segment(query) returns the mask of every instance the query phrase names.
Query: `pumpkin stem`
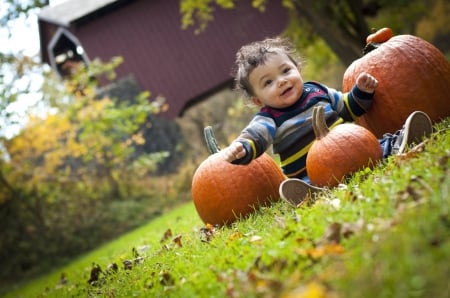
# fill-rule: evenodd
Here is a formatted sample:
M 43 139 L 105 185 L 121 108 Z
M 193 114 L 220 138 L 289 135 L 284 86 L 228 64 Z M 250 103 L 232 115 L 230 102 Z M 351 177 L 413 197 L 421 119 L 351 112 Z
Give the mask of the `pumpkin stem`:
M 210 154 L 214 154 L 219 152 L 220 150 L 220 148 L 218 144 L 214 134 L 213 129 L 211 126 L 208 126 L 204 128 L 204 135 L 206 142 L 207 147 Z
M 362 51 L 363 53 L 363 55 L 365 55 L 374 50 L 378 48 L 381 44 L 382 43 L 371 42 L 369 43 L 364 47 Z
M 321 139 L 325 137 L 329 132 L 329 128 L 328 127 L 325 119 L 325 115 L 323 106 L 317 106 L 313 108 L 312 122 L 313 130 L 317 139 Z

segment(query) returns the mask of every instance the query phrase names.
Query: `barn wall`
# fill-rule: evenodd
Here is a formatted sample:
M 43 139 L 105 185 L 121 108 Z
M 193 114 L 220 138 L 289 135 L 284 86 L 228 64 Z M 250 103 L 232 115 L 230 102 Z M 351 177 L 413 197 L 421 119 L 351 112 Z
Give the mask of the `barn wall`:
M 181 30 L 181 17 L 179 13 L 179 1 L 169 0 L 142 0 L 133 2 L 98 18 L 71 27 L 71 31 L 81 42 L 90 59 L 99 58 L 107 62 L 112 56 L 124 56 L 124 64 L 117 69 L 119 76 L 125 76 L 132 73 L 142 88 L 151 91 L 153 96 L 163 95 L 170 107 L 165 116 L 169 118 L 177 117 L 190 100 L 194 100 L 232 79 L 230 75 L 235 53 L 242 44 L 281 33 L 287 24 L 288 14 L 277 1 L 269 1 L 269 6 L 265 14 L 251 8 L 250 1 L 238 1 L 239 7 L 232 10 L 216 9 L 213 21 L 202 34 L 194 34 L 193 29 Z

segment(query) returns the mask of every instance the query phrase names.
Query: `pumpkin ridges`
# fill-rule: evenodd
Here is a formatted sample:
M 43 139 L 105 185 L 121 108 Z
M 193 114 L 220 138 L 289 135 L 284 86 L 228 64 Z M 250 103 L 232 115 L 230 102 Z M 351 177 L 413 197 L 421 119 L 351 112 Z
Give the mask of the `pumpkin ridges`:
M 263 202 L 266 198 L 260 198 L 259 195 L 254 198 L 254 202 L 248 202 L 247 200 L 243 200 L 239 199 L 239 209 L 248 214 L 249 210 L 255 208 L 254 204 L 262 204 Z M 257 183 L 260 182 L 259 178 L 259 174 L 257 178 L 258 179 L 251 181 L 255 183 L 250 183 L 250 184 L 246 186 L 257 191 L 259 191 L 262 189 L 255 189 L 255 185 L 264 185 L 265 181 L 261 181 L 264 183 Z M 261 174 L 265 170 L 261 165 L 259 162 L 254 162 L 254 166 L 258 168 L 254 171 L 256 171 Z M 233 185 L 235 185 L 235 181 L 241 178 L 239 177 L 237 178 L 234 174 L 231 179 L 233 179 Z M 236 193 L 237 197 L 240 197 L 239 193 Z
M 340 183 L 339 182 L 345 175 L 346 174 L 344 169 L 345 165 L 347 165 L 349 161 L 349 156 L 348 152 L 343 149 L 336 140 L 336 138 L 329 139 L 332 141 L 335 150 L 339 150 L 340 154 L 338 156 L 341 158 L 331 160 L 329 161 L 337 164 L 333 168 L 338 170 L 334 170 L 336 171 L 330 173 L 330 180 L 326 183 L 329 185 L 336 184 Z M 337 134 L 338 130 L 334 132 Z M 340 126 L 337 126 L 336 129 Z M 341 133 L 338 134 L 341 135 Z
M 270 165 L 268 169 L 264 167 L 264 169 L 262 172 L 265 178 L 266 182 L 270 183 L 270 188 L 273 189 L 278 190 L 279 184 L 275 185 L 271 182 L 275 182 L 271 180 L 267 173 L 268 173 L 273 171 L 278 172 L 281 174 L 280 177 L 281 181 L 282 181 L 286 178 L 282 172 L 280 170 L 279 172 L 279 167 L 276 163 L 273 163 L 269 164 L 264 164 L 264 166 Z M 276 201 L 280 200 L 278 191 L 277 191 L 273 193 L 275 194 L 271 194 L 270 199 L 272 201 Z M 259 163 L 260 167 L 263 167 L 263 165 Z
M 379 138 L 385 133 L 392 133 L 401 128 L 408 115 L 417 109 L 426 112 L 434 123 L 450 115 L 450 100 L 447 96 L 450 92 L 450 64 L 443 54 L 431 44 L 418 37 L 410 35 L 396 35 L 376 49 L 351 64 L 344 74 L 343 83 L 343 91 L 348 92 L 354 84 L 357 74 L 363 71 L 367 71 L 377 78 L 379 83 L 375 93 L 372 106 L 365 115 L 358 118 L 355 122 L 369 129 Z
M 334 147 L 341 152 L 340 157 L 336 162 L 336 166 L 335 167 L 341 170 L 335 174 L 335 179 L 333 180 L 339 181 L 343 179 L 347 174 L 351 173 L 360 169 L 360 165 L 365 163 L 367 161 L 360 154 L 351 156 L 349 152 L 343 149 L 336 140 L 337 137 L 333 139 L 334 143 Z M 340 125 L 335 128 L 336 129 L 335 134 L 344 139 L 344 140 L 348 145 L 349 148 L 359 148 L 360 153 L 364 152 L 364 148 L 366 147 L 359 135 L 354 133 L 359 128 L 352 125 L 348 123 L 345 125 Z
M 234 208 L 229 208 L 231 209 L 232 217 L 243 217 L 253 211 L 257 209 L 256 205 L 262 204 L 266 198 L 260 198 L 258 193 L 263 190 L 256 187 L 260 183 L 251 183 L 247 180 L 245 184 L 247 190 L 251 190 L 252 193 L 258 194 L 255 198 L 246 197 L 240 192 L 238 188 L 233 188 L 232 192 L 234 193 L 235 198 L 237 198 L 238 202 Z M 242 181 L 246 180 L 243 174 L 237 171 L 234 171 L 238 174 L 234 173 L 229 177 L 232 181 L 231 185 L 238 185 Z M 253 166 L 259 168 L 254 171 L 260 173 L 261 169 L 260 163 L 256 162 Z M 233 167 L 233 170 L 236 170 L 240 165 Z M 224 205 L 225 209 L 228 207 Z M 250 182 L 255 182 L 254 180 Z
M 205 187 L 202 183 L 200 190 L 196 189 L 194 190 L 201 192 L 198 196 L 199 198 L 203 198 L 203 200 L 198 202 L 195 205 L 198 213 L 202 215 L 201 218 L 207 223 L 213 223 L 208 214 L 209 214 L 208 209 L 211 208 L 211 202 L 207 201 L 210 196 L 209 191 L 205 190 Z M 203 165 L 202 163 L 194 175 L 194 178 L 201 180 L 205 180 L 213 184 L 215 183 L 215 181 L 207 178 L 215 174 L 211 166 L 212 162 L 212 158 L 211 156 L 206 160 Z M 217 194 L 217 198 L 221 202 L 223 198 L 222 193 L 218 190 Z M 213 189 L 219 190 L 217 184 L 209 187 Z M 217 212 L 216 208 L 214 211 Z M 195 183 L 195 180 L 192 182 Z M 223 215 L 220 216 L 223 217 Z
M 280 183 L 286 179 L 286 177 L 281 170 L 279 165 L 274 161 L 273 162 L 269 164 L 265 164 L 266 166 L 269 165 L 269 167 L 268 171 L 263 172 L 266 177 L 266 179 L 271 185 L 271 189 L 275 190 L 271 199 L 273 201 L 277 201 L 280 199 L 279 195 L 279 191 L 278 191 Z M 276 182 L 270 178 L 268 174 L 270 170 L 270 172 L 278 173 L 277 182 L 278 183 L 274 184 Z M 268 156 L 268 157 L 272 159 L 272 158 Z
M 371 167 L 375 164 L 372 160 L 381 159 L 382 152 L 378 141 L 372 133 L 363 127 L 350 123 L 345 123 L 332 128 L 327 135 L 321 138 L 317 138 L 308 153 L 306 163 L 308 175 L 310 179 L 315 185 L 322 186 L 335 186 L 345 177 L 362 168 L 367 166 Z M 324 121 L 317 121 L 318 114 L 323 120 L 324 114 L 322 105 L 314 108 L 314 114 L 313 125 L 324 125 Z M 317 129 L 314 131 L 319 131 L 322 129 Z
M 200 216 L 205 223 L 218 224 L 226 224 L 235 218 L 234 214 L 241 215 L 239 214 L 248 212 L 248 208 L 244 206 L 246 197 L 240 198 L 236 188 L 227 188 L 216 180 L 210 178 L 224 173 L 213 170 L 217 162 L 223 163 L 219 156 L 210 156 L 209 159 L 201 169 L 202 173 L 204 170 L 204 175 L 197 178 L 207 185 L 203 185 L 203 189 L 196 196 L 196 204 L 197 210 Z M 223 167 L 227 168 L 228 175 L 227 178 L 229 183 L 233 185 L 238 181 L 235 177 L 235 169 L 232 165 L 228 166 L 224 160 Z M 227 197 L 235 197 L 237 203 L 231 208 L 227 201 Z M 207 187 L 210 190 L 206 190 Z
M 205 180 L 212 184 L 210 187 L 214 193 L 213 195 L 209 194 L 206 197 L 206 203 L 200 204 L 196 204 L 202 206 L 199 213 L 203 216 L 203 220 L 208 223 L 216 223 L 216 218 L 220 218 L 223 223 L 227 223 L 252 211 L 253 207 L 248 202 L 248 198 L 244 196 L 241 199 L 241 195 L 236 188 L 227 188 L 222 184 L 213 179 L 207 179 L 210 177 L 222 174 L 222 172 L 216 172 L 214 165 L 215 161 L 222 164 L 228 169 L 229 173 L 228 173 L 231 185 L 235 185 L 241 178 L 237 167 L 232 166 L 221 159 L 219 155 L 216 155 L 216 158 L 210 157 L 205 171 L 207 174 Z M 205 130 L 205 136 L 207 143 L 208 149 L 210 153 L 218 153 L 220 149 L 215 139 L 214 134 L 211 128 L 207 127 Z M 229 196 L 237 198 L 237 202 L 231 209 L 226 201 Z M 208 197 L 215 198 L 215 200 L 209 199 Z
M 246 217 L 260 207 L 271 203 L 267 196 L 271 195 L 271 200 L 278 198 L 278 186 L 285 178 L 280 168 L 270 156 L 266 152 L 248 165 L 233 165 L 224 160 L 220 153 L 216 153 L 211 155 L 201 163 L 195 172 L 192 181 L 192 198 L 198 214 L 203 221 L 210 224 L 228 225 L 238 219 Z M 258 179 L 254 179 L 255 173 Z
M 392 133 L 399 128 L 406 118 L 402 119 L 404 117 L 390 117 L 387 119 L 383 119 L 384 123 L 379 123 L 381 119 L 370 118 L 363 115 L 355 120 L 356 123 L 365 127 L 374 132 L 378 126 L 387 127 L 395 127 L 395 129 L 389 130 L 383 129 L 383 132 L 376 132 L 377 136 L 380 137 L 385 133 Z M 369 110 L 372 112 L 376 111 L 380 109 L 384 109 L 383 102 L 381 103 L 376 100 L 377 97 L 387 97 L 390 95 L 384 90 L 391 90 L 398 87 L 397 82 L 390 76 L 386 77 L 384 76 L 376 76 L 379 85 L 375 91 L 373 103 Z M 390 43 L 385 43 L 376 50 L 371 52 L 366 55 L 369 59 L 371 56 L 382 55 L 391 62 L 388 67 L 393 70 L 398 69 L 402 65 L 398 65 L 400 60 L 393 58 L 405 54 L 399 49 L 395 47 L 391 47 Z M 364 70 L 373 75 L 378 73 L 383 70 L 386 66 L 373 60 L 369 60 L 370 62 L 366 64 Z M 356 82 L 356 78 L 359 73 L 363 71 L 361 68 L 354 68 L 353 74 L 352 76 L 354 80 L 348 83 L 344 88 L 344 90 L 350 89 L 349 85 L 353 86 Z M 389 109 L 394 109 L 398 111 L 404 107 L 400 106 L 400 107 L 393 101 Z M 365 122 L 361 123 L 361 119 L 365 119 Z M 390 39 L 392 44 L 394 39 Z M 387 52 L 386 48 L 390 48 Z M 400 115 L 404 113 L 396 113 Z M 403 82 L 398 82 L 400 85 Z
M 360 152 L 364 153 L 364 155 L 356 155 L 359 159 L 355 162 L 355 166 L 352 171 L 353 172 L 360 170 L 364 167 L 370 167 L 375 165 L 372 157 L 376 160 L 382 159 L 382 152 L 380 148 L 379 142 L 373 134 L 367 134 L 360 126 L 354 125 L 351 130 L 349 128 L 347 133 L 352 135 L 353 140 L 352 145 L 359 148 Z M 349 156 L 349 158 L 355 158 L 350 156 Z M 356 166 L 358 165 L 364 165 L 362 166 Z M 369 157 L 369 160 L 366 158 Z
M 352 172 L 357 169 L 357 164 L 360 160 L 358 155 L 356 156 L 357 160 L 355 160 L 355 156 L 350 156 L 349 152 L 341 147 L 336 141 L 336 139 L 334 139 L 335 146 L 337 150 L 341 151 L 340 155 L 341 159 L 338 163 L 345 165 L 349 164 L 352 165 L 348 167 L 348 171 Z M 360 139 L 355 139 L 353 133 L 349 130 L 347 125 L 343 125 L 345 126 L 336 127 L 339 131 L 339 137 L 344 139 L 343 142 L 347 143 L 349 147 L 360 147 L 360 145 L 357 141 Z M 343 171 L 339 173 L 338 181 L 341 180 L 346 173 Z M 336 131 L 336 135 L 337 133 L 338 131 Z

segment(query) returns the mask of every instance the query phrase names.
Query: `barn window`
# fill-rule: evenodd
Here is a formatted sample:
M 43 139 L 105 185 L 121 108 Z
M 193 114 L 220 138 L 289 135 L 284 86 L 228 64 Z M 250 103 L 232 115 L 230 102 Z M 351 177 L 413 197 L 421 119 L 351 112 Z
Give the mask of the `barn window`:
M 89 62 L 88 58 L 77 38 L 67 30 L 63 28 L 59 28 L 53 37 L 48 45 L 48 50 L 50 63 L 52 67 L 59 75 L 63 77 L 70 76 L 75 70 L 79 66 L 85 64 Z

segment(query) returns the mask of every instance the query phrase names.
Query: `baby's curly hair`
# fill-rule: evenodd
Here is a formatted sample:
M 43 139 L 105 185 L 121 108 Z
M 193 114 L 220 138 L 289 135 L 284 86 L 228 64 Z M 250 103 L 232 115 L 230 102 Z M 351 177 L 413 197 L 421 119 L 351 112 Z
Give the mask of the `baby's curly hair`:
M 279 53 L 285 53 L 298 68 L 300 63 L 300 58 L 296 56 L 296 51 L 291 41 L 285 38 L 276 37 L 274 38 L 267 38 L 261 41 L 257 41 L 243 46 L 239 49 L 236 55 L 235 66 L 235 89 L 243 93 L 248 99 L 253 95 L 253 89 L 249 81 L 249 74 L 257 67 L 264 64 L 270 54 Z

